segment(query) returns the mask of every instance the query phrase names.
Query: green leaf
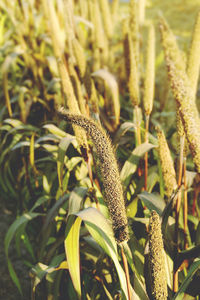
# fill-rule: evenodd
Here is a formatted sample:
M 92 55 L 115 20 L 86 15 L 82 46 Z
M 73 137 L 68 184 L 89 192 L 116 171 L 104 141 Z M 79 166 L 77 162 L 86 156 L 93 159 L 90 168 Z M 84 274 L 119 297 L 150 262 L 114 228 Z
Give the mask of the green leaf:
M 149 210 L 154 210 L 160 215 L 161 215 L 166 205 L 164 200 L 157 194 L 155 194 L 149 193 L 145 191 L 138 195 L 138 196 L 140 200 L 142 200 Z
M 69 171 L 71 172 L 78 163 L 82 161 L 82 157 L 72 157 L 71 159 L 66 162 L 66 166 Z
M 4 161 L 5 157 L 12 149 L 19 141 L 22 137 L 22 134 L 18 133 L 16 133 L 13 137 L 10 144 L 8 145 L 10 146 L 5 147 L 4 151 L 1 151 L 0 163 L 2 163 Z
M 154 171 L 155 168 L 154 167 L 150 168 L 149 167 L 148 173 L 147 186 L 147 190 L 150 194 L 151 193 L 153 189 L 157 182 L 159 183 L 160 179 L 157 171 L 157 165 L 156 167 L 156 171 Z
M 77 293 L 79 299 L 81 299 L 81 292 L 80 271 L 80 267 L 79 246 L 79 237 L 80 227 L 82 220 L 81 218 L 70 215 L 68 218 L 66 230 L 66 237 L 64 243 L 67 261 L 68 263 L 69 270 L 74 287 Z
M 12 151 L 26 146 L 26 147 L 30 147 L 30 141 L 22 141 L 18 143 L 12 148 Z
M 132 236 L 129 242 L 130 244 L 130 248 L 132 245 L 132 252 L 127 243 L 124 245 L 125 255 L 126 253 L 127 260 L 134 274 L 134 291 L 136 295 L 134 295 L 134 299 L 137 299 L 136 297 L 140 297 L 138 299 L 147 300 L 149 300 L 148 296 L 147 295 L 145 287 L 144 280 L 141 275 L 143 274 L 144 264 L 144 257 L 142 253 L 143 253 L 143 249 L 134 236 Z
M 110 252 L 114 252 L 116 255 L 117 253 L 117 246 L 114 238 L 113 231 L 111 225 L 108 221 L 97 209 L 93 208 L 87 208 L 77 213 L 77 216 L 81 217 L 83 221 L 84 221 L 87 228 L 90 233 L 97 242 L 104 250 L 110 257 Z
M 33 207 L 32 207 L 30 211 L 32 212 L 33 211 L 38 207 L 43 204 L 47 201 L 51 199 L 52 198 L 48 195 L 44 195 L 46 196 L 42 196 L 39 198 L 38 199 L 35 203 Z
M 48 130 L 48 131 L 61 139 L 62 138 L 66 137 L 67 136 L 71 136 L 65 132 L 53 124 L 47 124 L 42 127 Z
M 136 171 L 139 163 L 140 158 L 148 151 L 155 147 L 155 145 L 148 143 L 143 143 L 134 149 L 131 154 L 127 161 L 125 163 L 121 171 L 120 175 L 121 181 L 122 181 L 124 186 L 127 187 L 133 175 Z
M 80 275 L 79 248 L 79 240 L 78 240 L 81 221 L 84 221 L 86 227 L 91 235 L 94 239 L 102 248 L 105 252 L 113 261 L 115 265 L 118 275 L 122 291 L 123 299 L 128 299 L 126 280 L 125 274 L 118 260 L 117 247 L 116 242 L 114 238 L 113 231 L 111 225 L 108 221 L 97 209 L 93 208 L 88 208 L 76 214 L 76 218 L 71 214 L 68 219 L 66 232 L 67 234 L 65 242 L 65 248 L 69 269 L 73 283 L 79 297 L 81 296 L 80 281 Z
M 126 212 L 127 210 L 127 217 L 134 218 L 137 212 L 138 201 L 138 197 L 136 197 L 136 199 L 135 197 L 127 207 Z
M 34 262 L 35 260 L 36 262 L 36 256 L 35 256 L 33 248 L 28 235 L 26 232 L 24 232 L 21 237 L 21 239 L 22 239 L 25 246 L 27 250 L 30 254 Z
M 124 122 L 120 127 L 115 135 L 114 140 L 114 144 L 118 144 L 122 136 L 129 130 L 134 128 L 135 130 L 135 124 L 132 122 Z
M 197 259 L 196 259 L 190 267 L 190 268 L 186 277 L 182 283 L 178 291 L 175 295 L 172 300 L 182 300 L 184 296 L 184 292 L 185 292 L 195 273 L 199 270 L 200 266 L 200 258 L 199 258 Z
M 50 236 L 52 230 L 52 226 L 55 224 L 54 221 L 55 216 L 58 214 L 58 211 L 60 208 L 64 203 L 64 202 L 68 200 L 69 196 L 68 194 L 65 194 L 57 200 L 53 206 L 48 212 L 46 216 L 44 224 L 41 230 L 41 234 L 42 236 L 40 245 L 39 252 L 38 256 L 40 260 L 42 259 L 44 254 L 45 248 L 46 245 Z
M 62 261 L 61 262 L 61 258 L 63 260 L 63 255 L 59 255 L 55 257 L 53 258 L 55 258 L 60 262 L 58 263 L 51 263 L 51 265 L 49 266 L 39 262 L 38 264 L 33 267 L 32 267 L 31 271 L 31 275 L 35 276 L 34 277 L 33 287 L 33 291 L 35 291 L 35 289 L 37 286 L 41 281 L 44 277 L 58 270 L 63 269 L 68 269 L 68 265 L 66 261 Z
M 128 299 L 126 280 L 125 274 L 118 260 L 117 247 L 116 242 L 114 238 L 113 231 L 111 225 L 108 221 L 97 209 L 93 208 L 88 208 L 76 214 L 84 221 L 86 227 L 92 236 L 95 240 L 103 249 L 107 254 L 109 256 L 110 256 L 114 263 L 117 271 L 121 287 L 123 296 L 123 298 Z
M 9 254 L 8 252 L 10 243 L 14 236 L 17 230 L 20 229 L 21 225 L 37 217 L 43 215 L 39 213 L 26 213 L 12 223 L 12 225 L 10 226 L 6 235 L 4 243 L 5 247 L 5 252 L 7 260 L 9 272 L 11 277 L 13 281 L 16 285 L 21 294 L 22 293 L 21 286 L 17 275 L 15 272 L 11 262 L 9 258 Z
M 32 132 L 37 131 L 38 131 L 38 128 L 33 126 L 29 124 L 23 124 L 20 120 L 14 119 L 6 119 L 5 118 L 4 123 L 11 125 L 13 127 L 13 131 L 18 130 L 24 130 Z
M 73 191 L 71 193 L 69 199 L 69 206 L 68 213 L 69 215 L 72 214 L 78 213 L 80 211 L 83 200 L 87 193 L 88 189 L 84 187 L 75 187 Z
M 62 138 L 59 144 L 58 149 L 58 155 L 57 168 L 59 184 L 60 188 L 62 188 L 63 184 L 63 174 L 64 160 L 67 148 L 68 148 L 70 144 L 75 138 L 63 137 L 65 138 Z
M 22 295 L 22 291 L 20 283 L 17 275 L 11 263 L 10 259 L 7 258 L 7 261 L 9 273 L 13 281 L 17 287 L 21 295 Z
M 119 92 L 117 82 L 114 76 L 109 72 L 105 69 L 100 69 L 91 74 L 93 77 L 97 77 L 101 78 L 104 82 L 105 90 L 105 98 L 104 96 L 106 111 L 108 111 L 111 116 L 114 117 L 115 125 L 119 125 L 120 111 Z

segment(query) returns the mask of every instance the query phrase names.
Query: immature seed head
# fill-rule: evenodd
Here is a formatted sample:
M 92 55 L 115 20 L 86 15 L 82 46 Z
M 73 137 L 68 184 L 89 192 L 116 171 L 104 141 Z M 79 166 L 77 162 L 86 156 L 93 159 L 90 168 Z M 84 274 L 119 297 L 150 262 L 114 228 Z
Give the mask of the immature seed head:
M 157 211 L 152 211 L 151 214 L 149 222 L 149 267 L 151 282 L 151 287 L 152 299 L 155 300 L 167 300 L 167 294 L 168 296 L 167 287 L 167 283 L 165 263 L 164 253 L 164 249 L 161 230 L 161 226 L 159 216 L 156 212 Z
M 100 5 L 101 13 L 102 13 L 102 17 L 104 25 L 105 32 L 108 38 L 111 38 L 112 36 L 113 27 L 111 15 L 110 10 L 109 4 L 107 0 L 101 0 L 99 1 Z
M 88 69 L 86 69 L 86 72 L 83 80 L 89 100 L 89 101 L 91 105 L 92 109 L 91 109 L 94 114 L 99 115 L 99 111 L 98 98 L 96 89 L 93 78 L 92 78 L 90 73 Z
M 164 49 L 166 62 L 168 70 L 168 74 L 174 96 L 177 102 L 178 109 L 183 125 L 184 131 L 186 136 L 196 169 L 200 174 L 200 120 L 198 112 L 196 105 L 194 101 L 194 94 L 189 81 L 188 77 L 186 73 L 181 65 L 181 60 L 180 53 L 176 53 L 176 57 L 174 50 L 176 48 L 174 42 L 174 38 L 171 38 L 172 34 L 167 24 L 164 20 L 161 20 L 160 26 L 163 46 Z
M 200 54 L 199 56 L 200 50 L 200 11 L 197 16 L 196 21 L 193 32 L 192 39 L 188 56 L 187 65 L 187 74 L 189 78 L 192 89 L 194 94 L 194 98 L 195 98 L 197 87 L 198 80 L 199 76 L 200 60 Z
M 73 51 L 76 61 L 76 62 L 78 69 L 80 77 L 83 78 L 85 74 L 86 66 L 86 60 L 83 47 L 81 45 L 77 39 L 75 38 L 73 39 L 72 40 L 72 45 Z
M 158 140 L 158 148 L 159 156 L 161 164 L 162 172 L 165 185 L 166 193 L 167 196 L 169 199 L 173 192 L 177 187 L 176 175 L 174 167 L 173 162 L 169 148 L 163 131 L 159 128 L 158 127 L 156 128 Z
M 133 44 L 133 51 L 135 56 L 136 64 L 138 67 L 139 55 L 139 7 L 138 5 L 139 1 L 135 0 L 130 0 L 129 5 L 129 25 L 131 37 Z
M 130 96 L 130 98 L 134 106 L 138 106 L 140 101 L 139 86 L 139 79 L 137 66 L 136 57 L 134 51 L 133 43 L 130 32 L 129 28 L 127 28 L 127 32 L 125 32 L 124 41 L 124 52 L 125 66 L 128 83 L 128 87 Z
M 144 101 L 143 99 L 145 113 L 147 116 L 151 113 L 153 105 L 154 90 L 155 78 L 155 31 L 153 25 L 149 26 L 148 40 L 147 44 L 146 65 L 145 79 L 144 86 Z
M 100 161 L 100 170 L 102 177 L 106 201 L 112 222 L 115 239 L 119 243 L 129 240 L 128 225 L 125 207 L 125 203 L 123 195 L 123 191 L 121 183 L 117 164 L 116 160 L 110 140 L 103 129 L 103 128 L 92 120 L 81 115 L 69 114 L 63 109 L 59 109 L 58 113 L 61 118 L 75 125 L 82 127 L 88 134 L 91 138 L 96 148 L 97 153 Z

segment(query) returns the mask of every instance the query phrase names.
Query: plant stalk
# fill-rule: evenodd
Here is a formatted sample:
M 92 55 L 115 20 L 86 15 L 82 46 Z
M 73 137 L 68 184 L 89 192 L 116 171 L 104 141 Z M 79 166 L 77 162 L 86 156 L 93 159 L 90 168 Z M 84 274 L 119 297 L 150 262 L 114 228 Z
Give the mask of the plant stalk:
M 187 189 L 186 172 L 186 157 L 184 157 L 183 170 L 184 186 L 184 248 L 187 249 L 188 247 L 187 233 L 188 227 L 188 222 L 187 218 L 188 210 L 188 204 L 187 193 Z
M 179 222 L 179 214 L 181 202 L 181 188 L 178 193 L 176 205 L 175 216 L 175 238 L 174 257 L 174 263 L 173 282 L 173 291 L 176 293 L 178 290 L 178 270 L 176 270 L 176 266 L 178 255 L 178 240 Z M 181 136 L 180 139 L 180 150 L 179 167 L 178 186 L 179 189 L 181 186 L 183 170 L 183 156 L 184 148 L 185 136 Z
M 137 106 L 135 106 L 136 118 L 136 144 L 137 146 L 141 144 L 141 135 L 140 126 L 140 122 L 139 118 L 140 120 L 139 113 L 139 107 Z
M 119 245 L 121 246 L 121 251 L 122 257 L 124 268 L 126 279 L 128 294 L 128 300 L 133 300 L 133 298 L 131 298 L 131 290 L 130 279 L 128 266 L 127 259 L 124 252 L 123 245 Z
M 147 191 L 147 187 L 148 171 L 148 152 L 145 153 L 144 162 L 145 165 L 144 170 L 144 190 Z M 149 115 L 146 115 L 145 131 L 145 142 L 148 143 L 148 138 L 149 122 Z

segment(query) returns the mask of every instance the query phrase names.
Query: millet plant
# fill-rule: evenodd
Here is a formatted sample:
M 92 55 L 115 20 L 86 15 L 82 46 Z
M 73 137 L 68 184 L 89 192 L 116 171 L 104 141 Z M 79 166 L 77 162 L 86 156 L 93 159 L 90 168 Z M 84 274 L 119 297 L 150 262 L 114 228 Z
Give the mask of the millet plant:
M 200 164 L 200 121 L 198 109 L 198 83 L 200 60 L 200 14 L 197 13 L 190 44 L 179 45 L 178 40 L 165 19 L 159 12 L 154 19 L 149 17 L 150 8 L 146 7 L 145 0 L 131 0 L 126 5 L 117 0 L 46 0 L 16 1 L 0 0 L 0 60 L 2 89 L 0 93 L 1 150 L 0 161 L 0 185 L 5 205 L 10 203 L 12 213 L 16 218 L 9 228 L 4 243 L 9 273 L 19 292 L 23 296 L 23 287 L 20 282 L 20 277 L 11 258 L 9 249 L 13 239 L 18 254 L 30 270 L 30 299 L 123 299 L 132 300 L 199 299 L 200 290 L 196 283 L 200 280 L 200 204 L 199 200 Z

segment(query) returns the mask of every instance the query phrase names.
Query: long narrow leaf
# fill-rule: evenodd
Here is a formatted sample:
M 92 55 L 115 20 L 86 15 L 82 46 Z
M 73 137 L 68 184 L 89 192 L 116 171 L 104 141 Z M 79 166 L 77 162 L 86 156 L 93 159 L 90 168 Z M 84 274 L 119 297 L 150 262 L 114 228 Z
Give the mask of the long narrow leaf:
M 190 267 L 190 268 L 188 272 L 187 276 L 183 282 L 182 283 L 178 291 L 175 295 L 172 300 L 182 300 L 184 296 L 184 292 L 185 292 L 194 275 L 200 268 L 200 259 L 196 259 Z
M 31 220 L 41 215 L 40 213 L 27 213 L 25 214 L 16 220 L 12 224 L 9 228 L 9 229 L 6 235 L 4 243 L 5 247 L 5 252 L 7 260 L 9 272 L 11 277 L 13 281 L 16 285 L 21 294 L 22 294 L 21 286 L 17 275 L 15 271 L 9 258 L 9 254 L 8 252 L 10 243 L 14 236 L 16 232 L 21 226 L 21 225 L 26 223 Z
M 68 219 L 66 230 L 66 238 L 64 243 L 65 247 L 65 251 L 68 265 L 73 284 L 76 291 L 79 299 L 81 299 L 81 289 L 80 272 L 80 268 L 79 247 L 79 236 L 80 228 L 82 220 L 81 218 L 70 215 Z

